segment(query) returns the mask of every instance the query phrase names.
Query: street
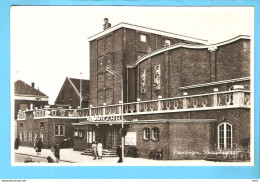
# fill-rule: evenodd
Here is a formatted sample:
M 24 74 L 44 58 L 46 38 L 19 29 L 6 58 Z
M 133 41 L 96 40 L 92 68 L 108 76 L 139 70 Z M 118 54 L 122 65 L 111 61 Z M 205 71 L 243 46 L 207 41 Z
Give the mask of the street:
M 15 154 L 15 162 L 22 163 L 24 163 L 26 158 L 28 158 L 28 157 L 32 159 L 33 163 L 46 163 L 48 162 L 46 158 L 47 157 L 40 156 L 38 157 L 29 155 L 21 154 Z M 68 163 L 70 162 L 60 161 L 60 163 Z

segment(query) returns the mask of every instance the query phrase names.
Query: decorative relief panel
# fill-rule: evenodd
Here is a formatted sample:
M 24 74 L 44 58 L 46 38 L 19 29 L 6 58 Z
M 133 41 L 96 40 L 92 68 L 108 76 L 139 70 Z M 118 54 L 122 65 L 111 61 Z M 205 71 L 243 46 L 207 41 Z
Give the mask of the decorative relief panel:
M 97 66 L 98 68 L 98 72 L 104 72 L 105 70 L 105 65 L 106 67 L 105 62 L 105 57 L 103 56 L 99 58 L 98 57 L 98 62 Z
M 103 105 L 104 101 L 104 94 L 103 96 L 104 91 L 103 90 L 99 90 L 101 91 L 98 91 L 97 95 L 98 97 L 98 105 Z
M 113 85 L 113 75 L 107 72 L 106 75 L 105 79 L 106 77 L 106 83 L 105 84 L 107 88 L 110 87 L 110 89 Z
M 106 53 L 108 53 L 112 51 L 112 36 L 111 35 L 107 37 L 106 36 L 106 41 L 105 45 Z
M 112 93 L 112 89 L 107 89 L 106 92 L 106 103 L 107 105 L 111 105 L 112 103 L 112 98 L 113 100 Z
M 154 67 L 154 89 L 156 90 L 160 90 L 160 76 L 161 78 L 160 64 L 155 66 Z
M 100 89 L 104 88 L 105 79 L 104 78 L 104 74 L 98 74 L 98 88 Z
M 107 54 L 109 55 L 106 55 L 106 67 L 113 69 L 113 59 L 111 58 L 113 58 L 111 54 Z
M 146 72 L 144 68 L 141 72 L 140 78 L 141 88 L 141 93 L 145 93 L 146 92 L 145 87 L 145 82 Z
M 100 39 L 102 40 L 98 40 L 98 48 L 97 46 L 98 52 L 98 56 L 104 55 L 105 51 L 104 53 L 105 49 L 105 39 Z

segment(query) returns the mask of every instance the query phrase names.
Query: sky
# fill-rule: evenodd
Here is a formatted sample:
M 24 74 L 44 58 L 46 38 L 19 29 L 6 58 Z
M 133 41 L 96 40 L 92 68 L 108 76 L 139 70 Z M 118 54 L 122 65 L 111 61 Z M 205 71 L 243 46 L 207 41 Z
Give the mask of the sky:
M 253 36 L 253 19 L 254 9 L 250 7 L 157 7 L 113 6 L 18 6 L 13 6 L 11 9 L 10 35 L 11 35 L 11 85 L 19 78 L 29 84 L 35 82 L 35 87 L 44 93 L 49 96 L 49 103 L 53 104 L 61 88 L 66 77 L 76 78 L 89 79 L 89 46 L 88 37 L 93 35 L 102 31 L 105 17 L 109 18 L 109 22 L 113 25 L 123 22 L 147 27 L 175 33 L 193 37 L 208 40 L 209 44 L 214 43 L 221 42 L 239 35 L 248 35 Z

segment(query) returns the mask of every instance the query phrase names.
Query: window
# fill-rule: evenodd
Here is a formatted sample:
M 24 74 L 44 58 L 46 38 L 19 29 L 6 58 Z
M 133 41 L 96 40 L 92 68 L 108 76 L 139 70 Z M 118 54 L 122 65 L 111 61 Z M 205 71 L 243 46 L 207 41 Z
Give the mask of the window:
M 78 135 L 81 139 L 83 136 L 83 130 L 81 129 L 79 129 L 78 134 Z
M 127 135 L 125 137 L 125 145 L 136 145 L 136 132 L 127 132 Z
M 141 34 L 140 37 L 140 41 L 142 42 L 146 42 L 146 35 Z
M 32 143 L 32 131 L 29 131 L 29 142 Z
M 232 125 L 228 123 L 223 123 L 218 126 L 218 148 L 221 149 L 231 149 L 232 147 Z
M 159 140 L 159 129 L 157 128 L 152 128 L 152 139 L 155 140 Z
M 93 143 L 94 140 L 95 142 L 95 132 L 93 131 L 94 132 L 90 131 L 87 131 L 87 143 Z
M 44 135 L 44 131 L 42 129 L 40 132 L 40 137 L 42 140 L 43 142 Z
M 44 128 L 44 121 L 41 121 L 40 124 L 40 128 Z
M 34 139 L 38 137 L 38 131 L 34 131 Z
M 65 125 L 54 125 L 54 135 L 57 136 L 64 136 L 65 134 Z
M 166 39 L 165 42 L 164 46 L 165 45 L 166 46 L 170 46 L 171 45 L 171 41 L 168 39 Z
M 27 131 L 24 131 L 24 142 L 27 142 Z
M 78 137 L 78 129 L 74 129 L 74 137 Z
M 20 132 L 20 141 L 23 141 L 23 134 L 24 133 Z
M 150 129 L 149 128 L 145 128 L 144 131 L 144 139 L 148 140 L 149 138 L 150 140 Z

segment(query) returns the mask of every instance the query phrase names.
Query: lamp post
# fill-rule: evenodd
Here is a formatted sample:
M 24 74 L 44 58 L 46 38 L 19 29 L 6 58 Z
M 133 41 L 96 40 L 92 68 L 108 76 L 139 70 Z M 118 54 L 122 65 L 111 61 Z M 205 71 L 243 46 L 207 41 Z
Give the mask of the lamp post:
M 124 128 L 123 117 L 123 110 L 124 112 L 123 103 L 123 75 L 120 74 L 109 68 L 106 68 L 106 71 L 113 75 L 116 75 L 120 77 L 121 79 L 121 109 L 122 125 L 122 129 Z M 121 146 L 122 150 L 122 164 L 124 161 L 124 137 L 121 132 L 122 138 L 122 148 Z

